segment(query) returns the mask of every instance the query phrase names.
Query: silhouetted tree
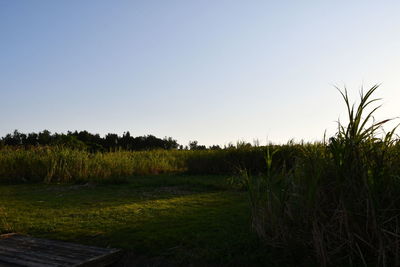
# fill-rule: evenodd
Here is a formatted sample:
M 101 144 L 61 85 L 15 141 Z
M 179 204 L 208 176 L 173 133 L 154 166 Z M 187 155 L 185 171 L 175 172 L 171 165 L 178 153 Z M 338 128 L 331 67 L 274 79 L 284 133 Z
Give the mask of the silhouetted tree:
M 38 137 L 38 143 L 41 145 L 50 145 L 52 140 L 51 133 L 51 132 L 47 130 L 43 130 L 42 132 L 39 132 Z
M 124 132 L 122 136 L 112 133 L 106 134 L 103 139 L 99 134 L 93 134 L 86 131 L 68 131 L 67 134 L 59 133 L 50 134 L 52 133 L 47 130 L 37 133 L 29 133 L 28 135 L 18 132 L 16 129 L 12 134 L 8 134 L 0 140 L 3 146 L 24 146 L 26 147 L 42 145 L 48 146 L 52 145 L 63 146 L 79 149 L 85 149 L 91 152 L 114 151 L 118 149 L 131 150 L 172 149 L 177 149 L 179 145 L 176 140 L 171 137 L 158 138 L 152 135 L 133 137 L 129 131 Z
M 39 144 L 38 139 L 38 134 L 34 133 L 29 133 L 26 140 L 26 145 L 31 146 L 37 146 Z
M 207 149 L 205 145 L 198 145 L 198 141 L 189 141 L 189 146 L 190 150 L 205 150 Z
M 104 145 L 107 150 L 110 151 L 117 148 L 118 144 L 118 138 L 119 138 L 117 134 L 114 134 L 110 133 L 105 136 Z
M 19 133 L 18 130 L 14 130 L 13 134 L 7 134 L 3 139 L 5 145 L 11 146 L 15 146 L 22 145 L 23 143 L 26 139 L 26 135 Z

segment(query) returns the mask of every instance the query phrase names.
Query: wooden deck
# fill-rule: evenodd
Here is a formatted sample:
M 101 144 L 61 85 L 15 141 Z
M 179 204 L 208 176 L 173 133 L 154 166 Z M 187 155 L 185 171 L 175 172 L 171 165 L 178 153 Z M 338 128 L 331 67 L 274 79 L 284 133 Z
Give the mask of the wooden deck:
M 36 267 L 74 266 L 108 266 L 117 260 L 121 251 L 117 249 L 113 249 L 101 248 L 70 243 L 36 238 L 15 234 L 8 234 L 4 235 L 0 235 L 0 267 L 19 267 L 23 266 Z

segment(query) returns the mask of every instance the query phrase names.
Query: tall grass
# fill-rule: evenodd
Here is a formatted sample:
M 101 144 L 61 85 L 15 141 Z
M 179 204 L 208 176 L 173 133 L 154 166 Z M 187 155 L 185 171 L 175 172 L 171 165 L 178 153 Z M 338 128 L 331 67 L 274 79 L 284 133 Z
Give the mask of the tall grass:
M 133 175 L 153 174 L 173 172 L 180 172 L 184 167 L 180 158 L 180 154 L 163 151 L 139 152 L 128 152 L 124 151 L 105 153 L 90 153 L 85 151 L 62 148 L 54 148 L 43 147 L 32 149 L 4 149 L 0 150 L 0 181 L 7 182 L 116 182 L 121 182 L 127 177 Z
M 373 114 L 380 107 L 374 107 L 367 113 L 367 109 L 379 99 L 370 99 L 379 86 L 374 86 L 365 93 L 361 93 L 359 105 L 351 105 L 347 91 L 340 91 L 346 105 L 349 123 L 345 126 L 339 122 L 337 134 L 326 143 L 302 146 L 302 152 L 293 166 L 279 169 L 273 168 L 274 155 L 267 154 L 267 172 L 259 176 L 246 176 L 249 183 L 249 194 L 252 205 L 253 226 L 258 235 L 271 246 L 282 249 L 308 263 L 312 262 L 321 266 L 400 266 L 400 260 L 400 145 L 394 137 L 394 130 L 382 135 L 381 127 L 387 120 L 377 122 L 373 120 Z
M 9 217 L 6 211 L 3 207 L 0 206 L 0 234 L 12 232 L 15 230 L 13 226 L 9 221 Z
M 92 153 L 85 151 L 59 147 L 42 147 L 27 149 L 4 148 L 0 150 L 0 182 L 87 182 L 91 181 L 116 182 L 124 181 L 127 176 L 167 173 L 214 174 L 222 174 L 229 175 L 236 174 L 245 167 L 251 174 L 265 172 L 264 156 L 267 149 L 277 150 L 278 146 L 271 146 L 267 147 L 254 147 L 234 148 L 223 150 L 199 150 L 195 151 L 165 150 L 139 151 L 135 152 L 121 151 L 102 153 Z M 300 146 L 287 145 L 280 146 L 276 156 L 277 165 L 284 163 L 293 165 L 295 156 L 300 153 Z
M 311 144 L 297 144 L 290 142 L 285 145 L 271 145 L 264 147 L 242 147 L 218 150 L 193 151 L 165 150 L 133 152 L 120 151 L 105 153 L 95 153 L 58 147 L 42 147 L 30 149 L 4 148 L 0 150 L 0 182 L 123 182 L 127 176 L 166 173 L 221 174 L 233 174 L 242 173 L 240 184 L 248 189 L 252 215 L 252 226 L 261 239 L 270 246 L 283 251 L 291 257 L 297 258 L 306 264 L 315 264 L 323 266 L 400 266 L 400 143 L 395 137 L 394 130 L 384 133 L 381 126 L 391 120 L 375 121 L 373 116 L 380 106 L 373 106 L 379 99 L 371 98 L 379 86 L 374 86 L 365 93 L 361 93 L 358 105 L 351 104 L 346 90 L 340 92 L 346 106 L 348 117 L 348 124 L 338 123 L 338 132 L 327 141 Z M 0 222 L 6 223 L 6 216 L 0 211 Z

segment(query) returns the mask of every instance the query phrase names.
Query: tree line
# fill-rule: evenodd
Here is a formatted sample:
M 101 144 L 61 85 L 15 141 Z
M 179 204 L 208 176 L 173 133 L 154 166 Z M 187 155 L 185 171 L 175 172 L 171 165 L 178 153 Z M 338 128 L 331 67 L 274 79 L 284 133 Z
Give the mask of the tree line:
M 1 145 L 6 146 L 21 146 L 25 147 L 42 146 L 54 146 L 59 145 L 79 149 L 86 149 L 90 151 L 97 152 L 114 151 L 119 149 L 132 151 L 134 150 L 171 149 L 176 149 L 180 147 L 177 141 L 170 137 L 158 138 L 152 135 L 132 137 L 129 131 L 125 132 L 122 136 L 114 133 L 109 133 L 102 137 L 98 134 L 93 134 L 87 131 L 68 131 L 66 134 L 62 133 L 51 133 L 50 131 L 46 130 L 36 133 L 34 132 L 26 134 L 16 130 L 12 133 L 8 134 L 1 138 Z
M 76 149 L 84 149 L 93 152 L 103 152 L 119 150 L 135 151 L 161 149 L 169 150 L 174 149 L 198 150 L 213 149 L 221 149 L 218 145 L 207 147 L 203 145 L 199 145 L 197 141 L 190 141 L 188 145 L 185 146 L 178 144 L 177 140 L 170 137 L 159 138 L 152 135 L 139 136 L 135 137 L 131 135 L 129 131 L 125 132 L 121 135 L 113 133 L 109 133 L 102 137 L 98 134 L 93 134 L 87 131 L 68 131 L 66 134 L 62 133 L 52 133 L 48 130 L 44 130 L 36 133 L 34 132 L 26 134 L 16 130 L 12 133 L 7 134 L 0 139 L 0 147 L 8 146 L 15 147 L 24 147 L 26 148 L 38 146 L 63 146 Z

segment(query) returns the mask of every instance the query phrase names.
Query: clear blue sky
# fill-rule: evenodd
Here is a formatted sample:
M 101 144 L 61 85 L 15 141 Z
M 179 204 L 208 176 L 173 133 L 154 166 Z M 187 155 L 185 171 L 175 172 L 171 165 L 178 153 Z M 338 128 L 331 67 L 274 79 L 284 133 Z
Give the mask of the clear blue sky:
M 338 117 L 344 118 L 344 106 L 333 85 L 346 86 L 351 90 L 351 95 L 356 96 L 361 85 L 368 87 L 376 83 L 383 83 L 377 95 L 384 98 L 384 106 L 379 114 L 382 118 L 400 116 L 400 1 L 199 1 L 108 1 L 0 0 L 0 136 L 18 129 L 26 133 L 46 129 L 55 132 L 65 132 L 69 130 L 85 130 L 102 135 L 109 132 L 122 133 L 128 130 L 134 135 L 153 134 L 160 137 L 172 136 L 185 145 L 191 139 L 207 145 L 257 139 L 261 141 L 285 142 L 291 139 L 311 141 L 321 139 L 325 130 L 333 134 Z

